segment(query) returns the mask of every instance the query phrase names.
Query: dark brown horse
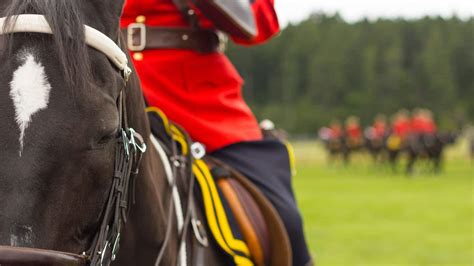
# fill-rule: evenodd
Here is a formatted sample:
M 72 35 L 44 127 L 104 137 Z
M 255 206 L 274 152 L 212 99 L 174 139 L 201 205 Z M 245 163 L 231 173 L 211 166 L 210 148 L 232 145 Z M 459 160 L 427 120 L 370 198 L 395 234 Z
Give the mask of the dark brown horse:
M 406 171 L 407 174 L 413 174 L 415 162 L 421 158 L 425 157 L 431 165 L 430 169 L 435 173 L 439 173 L 442 169 L 442 165 L 443 153 L 446 147 L 455 143 L 457 138 L 457 134 L 450 132 L 440 132 L 432 134 L 425 134 L 415 135 L 411 138 L 406 147 L 406 151 L 408 156 L 408 159 Z
M 144 101 L 137 76 L 133 73 L 124 89 L 124 76 L 104 53 L 87 45 L 83 25 L 93 27 L 118 43 L 120 38 L 118 25 L 124 0 L 26 0 L 22 1 L 2 0 L 0 4 L 1 18 L 25 13 L 45 15 L 53 34 L 31 33 L 6 34 L 1 37 L 0 94 L 0 252 L 0 265 L 7 256 L 19 255 L 17 262 L 29 260 L 24 257 L 37 255 L 48 259 L 48 250 L 77 254 L 78 258 L 105 256 L 105 263 L 117 253 L 114 265 L 154 265 L 161 252 L 161 265 L 177 265 L 180 236 L 171 198 L 171 191 L 157 152 L 150 141 L 150 129 L 144 109 Z M 143 136 L 148 150 L 143 156 L 138 174 L 131 183 L 125 182 L 134 175 L 132 165 L 128 172 L 117 174 L 117 160 L 128 158 L 139 145 L 132 145 L 132 127 Z M 115 198 L 110 196 L 117 175 L 125 181 L 124 187 L 116 186 L 117 195 L 127 194 L 124 189 L 129 189 L 129 201 L 117 200 L 117 209 L 126 211 L 128 215 L 111 208 L 112 215 L 107 215 L 107 207 Z M 221 255 L 212 247 L 203 249 L 204 265 L 222 265 Z M 193 233 L 187 236 L 187 261 L 191 260 Z M 120 220 L 119 234 L 111 235 L 112 226 L 115 220 Z M 61 255 L 53 253 L 51 263 L 58 260 Z M 123 147 L 125 141 L 129 147 L 128 153 Z M 101 228 L 105 236 L 97 236 Z M 11 18 L 10 26 L 15 24 L 15 18 Z M 41 251 L 22 248 L 35 248 Z M 15 263 L 15 257 L 9 263 Z
M 120 46 L 119 20 L 125 0 L 26 0 L 22 1 L 6 0 L 0 3 L 0 89 L 0 219 L 0 265 L 110 265 L 211 265 L 226 265 L 233 262 L 209 236 L 209 229 L 203 225 L 204 216 L 198 205 L 193 204 L 194 176 L 178 166 L 192 166 L 192 157 L 184 161 L 168 157 L 171 149 L 151 136 L 149 121 L 144 111 L 144 101 L 138 78 L 128 66 L 128 57 Z M 258 203 L 269 225 L 270 265 L 289 265 L 291 254 L 287 237 L 282 224 L 273 208 L 252 185 L 244 185 Z M 174 180 L 182 169 L 182 180 Z M 241 184 L 251 184 L 242 179 Z

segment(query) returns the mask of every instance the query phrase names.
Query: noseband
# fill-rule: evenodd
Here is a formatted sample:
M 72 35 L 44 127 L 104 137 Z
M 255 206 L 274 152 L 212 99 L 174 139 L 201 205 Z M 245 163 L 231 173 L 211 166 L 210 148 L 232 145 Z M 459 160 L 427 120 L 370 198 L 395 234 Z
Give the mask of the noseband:
M 102 213 L 102 220 L 99 230 L 96 234 L 90 249 L 79 255 L 55 251 L 12 247 L 0 247 L 0 265 L 34 265 L 40 263 L 51 265 L 109 265 L 116 257 L 118 251 L 122 228 L 127 221 L 129 206 L 134 202 L 135 194 L 135 179 L 137 175 L 141 159 L 147 148 L 143 138 L 132 128 L 128 126 L 126 106 L 126 96 L 124 91 L 131 74 L 131 69 L 128 65 L 128 58 L 117 43 L 99 31 L 86 25 L 84 27 L 86 43 L 108 57 L 121 73 L 124 80 L 117 103 L 120 120 L 119 131 L 116 141 L 114 174 L 107 201 Z M 10 27 L 4 27 L 6 18 L 0 18 L 0 35 L 16 33 L 36 33 L 53 34 L 51 29 L 45 17 L 41 15 L 24 14 L 12 17 L 14 24 Z

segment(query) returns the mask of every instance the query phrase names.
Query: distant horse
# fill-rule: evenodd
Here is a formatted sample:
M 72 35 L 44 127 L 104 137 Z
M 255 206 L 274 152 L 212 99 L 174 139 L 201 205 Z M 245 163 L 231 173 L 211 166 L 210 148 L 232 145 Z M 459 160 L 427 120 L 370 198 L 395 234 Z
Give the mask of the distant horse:
M 388 162 L 394 172 L 397 171 L 398 167 L 398 162 L 400 158 L 406 151 L 407 143 L 407 139 L 401 137 L 396 135 L 391 132 L 390 131 L 385 142 L 384 149 L 386 150 Z
M 375 136 L 371 133 L 371 128 L 367 128 L 369 129 L 366 129 L 364 135 L 364 139 L 365 147 L 373 159 L 374 162 L 377 163 L 382 161 L 384 157 L 386 150 L 386 144 L 388 136 L 379 137 Z
M 422 134 L 413 136 L 409 141 L 406 147 L 406 152 L 408 155 L 408 160 L 406 170 L 406 174 L 412 174 L 414 165 L 416 161 L 424 157 L 432 164 L 432 169 L 435 173 L 439 173 L 441 169 L 441 164 L 443 152 L 446 146 L 455 143 L 457 136 L 455 133 L 436 133 L 434 134 Z
M 345 141 L 343 137 L 336 138 L 327 136 L 323 134 L 322 135 L 320 131 L 319 138 L 319 139 L 323 144 L 325 149 L 326 149 L 328 156 L 328 162 L 331 163 L 335 160 L 336 160 L 338 156 L 341 156 L 345 163 L 347 163 L 347 157 L 345 156 L 346 152 L 346 150 Z
M 364 140 L 362 140 L 355 142 L 346 137 L 347 136 L 342 136 L 339 138 L 334 138 L 330 139 L 322 140 L 326 150 L 328 154 L 328 160 L 330 164 L 339 157 L 341 157 L 343 161 L 346 165 L 350 163 L 351 156 L 354 152 L 361 151 L 364 145 Z
M 57 0 L 53 1 L 35 0 L 1 0 L 0 13 L 7 18 L 1 39 L 0 92 L 0 264 L 43 265 L 108 265 L 115 259 L 114 265 L 176 265 L 178 260 L 185 263 L 199 246 L 192 235 L 179 228 L 174 210 L 171 190 L 157 151 L 153 147 L 142 94 L 137 76 L 129 73 L 125 54 L 114 43 L 120 43 L 118 24 L 124 0 Z M 223 265 L 222 257 L 212 246 L 203 249 L 201 265 Z M 45 15 L 11 17 L 25 13 Z M 197 219 L 202 220 L 203 213 L 199 211 Z M 184 204 L 186 215 L 190 205 Z M 146 144 L 149 148 L 143 155 Z M 52 35 L 42 34 L 51 31 Z

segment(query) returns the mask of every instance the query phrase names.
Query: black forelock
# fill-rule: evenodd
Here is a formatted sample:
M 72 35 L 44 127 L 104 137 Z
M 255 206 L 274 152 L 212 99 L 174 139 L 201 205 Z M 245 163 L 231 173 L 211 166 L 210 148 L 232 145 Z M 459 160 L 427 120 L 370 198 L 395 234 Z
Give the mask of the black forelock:
M 73 87 L 83 87 L 90 76 L 90 66 L 85 39 L 84 26 L 84 19 L 81 11 L 78 5 L 80 1 L 74 0 L 12 0 L 11 3 L 6 5 L 1 15 L 6 18 L 5 28 L 11 27 L 15 22 L 15 15 L 22 14 L 40 14 L 45 16 L 53 32 L 52 38 L 54 39 L 55 47 L 60 65 L 66 82 Z M 4 37 L 5 47 L 11 47 L 15 34 L 11 34 Z

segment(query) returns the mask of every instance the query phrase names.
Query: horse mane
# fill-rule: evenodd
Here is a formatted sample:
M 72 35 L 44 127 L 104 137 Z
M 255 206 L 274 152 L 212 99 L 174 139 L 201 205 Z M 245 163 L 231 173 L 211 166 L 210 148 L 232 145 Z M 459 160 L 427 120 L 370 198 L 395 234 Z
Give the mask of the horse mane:
M 24 14 L 39 14 L 44 15 L 50 26 L 53 33 L 53 37 L 58 58 L 65 80 L 70 86 L 77 87 L 82 87 L 89 78 L 91 73 L 84 30 L 84 20 L 78 6 L 79 1 L 73 0 L 14 0 L 7 4 L 1 16 L 6 18 L 6 22 L 4 26 L 7 29 L 15 24 L 15 15 Z M 9 47 L 8 51 L 11 51 L 14 34 L 5 35 L 5 47 Z

